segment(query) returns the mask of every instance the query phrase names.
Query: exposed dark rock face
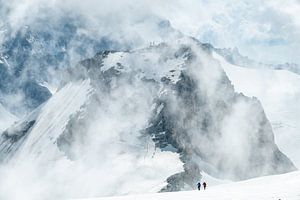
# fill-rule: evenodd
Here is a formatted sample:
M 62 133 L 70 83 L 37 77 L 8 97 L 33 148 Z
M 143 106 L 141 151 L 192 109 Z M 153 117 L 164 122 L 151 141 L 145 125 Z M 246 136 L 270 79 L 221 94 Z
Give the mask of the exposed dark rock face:
M 25 98 L 25 103 L 24 101 L 25 106 L 29 108 L 29 110 L 32 110 L 36 108 L 44 102 L 48 100 L 51 96 L 51 94 L 47 88 L 40 85 L 34 81 L 28 81 L 24 83 L 21 88 L 22 88 Z
M 15 34 L 8 25 L 4 27 L 6 29 L 3 41 L 0 45 L 0 60 L 4 60 L 0 64 L 0 102 L 11 112 L 18 116 L 22 117 L 32 111 L 51 97 L 51 94 L 47 87 L 42 86 L 42 83 L 53 83 L 58 87 L 64 84 L 68 81 L 61 74 L 71 66 L 73 66 L 81 60 L 92 55 L 96 52 L 106 49 L 111 49 L 115 48 L 122 49 L 118 43 L 104 36 L 97 39 L 87 35 L 79 33 L 77 29 L 84 28 L 84 22 L 73 16 L 60 18 L 51 22 L 41 16 L 34 21 L 31 26 L 26 26 L 22 27 Z M 17 96 L 21 100 L 18 102 L 11 103 L 10 96 Z
M 147 122 L 148 127 L 139 129 L 140 134 L 138 140 L 151 137 L 157 149 L 164 151 L 170 151 L 178 153 L 184 165 L 184 171 L 171 176 L 166 180 L 169 184 L 160 191 L 176 191 L 195 187 L 196 181 L 200 179 L 202 170 L 215 177 L 239 180 L 265 175 L 288 172 L 296 169 L 292 162 L 279 150 L 275 143 L 271 125 L 266 117 L 260 102 L 256 99 L 246 97 L 242 94 L 235 93 L 234 89 L 222 68 L 210 56 L 210 52 L 207 45 L 202 46 L 190 40 L 187 44 L 171 45 L 164 43 L 144 49 L 130 52 L 101 51 L 94 57 L 80 62 L 76 68 L 69 71 L 69 76 L 76 80 L 89 78 L 93 89 L 93 93 L 80 112 L 72 117 L 55 144 L 70 160 L 76 160 L 89 145 L 86 139 L 87 127 L 92 127 L 96 125 L 99 111 L 105 116 L 105 106 L 109 106 L 112 101 L 123 105 L 122 99 L 116 99 L 114 91 L 118 90 L 139 90 L 137 94 L 149 97 L 153 105 L 153 109 Z M 18 143 L 27 133 L 31 126 L 25 126 L 20 133 L 16 130 L 10 138 L 3 133 L 1 142 L 5 147 L 1 154 L 7 154 L 9 145 L 18 147 Z M 140 96 L 135 96 L 130 104 L 135 105 L 135 100 L 139 101 Z M 119 142 L 128 142 L 122 135 Z M 123 133 L 124 137 L 129 136 L 131 133 Z M 137 115 L 141 110 L 136 110 Z M 108 119 L 112 120 L 113 114 Z M 156 71 L 150 71 L 153 67 Z M 154 68 L 158 66 L 162 68 Z
M 0 163 L 7 161 L 16 153 L 19 147 L 25 139 L 27 134 L 28 134 L 35 123 L 35 119 L 31 121 L 25 121 L 15 127 L 11 129 L 9 129 L 3 132 L 0 137 Z
M 215 91 L 210 91 L 205 82 L 190 69 L 197 61 L 197 54 L 190 48 L 184 45 L 174 52 L 174 58 L 184 58 L 186 70 L 181 71 L 179 79 L 175 84 L 170 78 L 162 77 L 159 81 L 144 77 L 145 83 L 150 84 L 157 88 L 162 87 L 166 91 L 165 95 L 157 94 L 153 103 L 156 105 L 149 123 L 149 127 L 140 132 L 151 136 L 157 147 L 164 151 L 173 151 L 179 153 L 184 164 L 184 172 L 170 176 L 166 182 L 170 183 L 161 191 L 177 191 L 183 188 L 194 187 L 196 181 L 201 178 L 200 170 L 204 170 L 216 177 L 240 180 L 264 175 L 288 172 L 296 169 L 293 164 L 278 148 L 275 143 L 271 126 L 258 99 L 246 97 L 242 94 L 237 94 L 223 70 L 218 66 L 210 66 L 218 71 L 219 75 L 210 81 L 216 85 Z M 82 61 L 80 66 L 84 66 L 85 75 L 92 79 L 92 83 L 98 92 L 102 95 L 111 91 L 111 81 L 125 78 L 129 82 L 139 72 L 133 71 L 124 73 L 117 68 L 127 63 L 118 63 L 107 70 L 101 71 L 103 60 L 116 52 L 105 51 L 98 54 L 93 58 Z M 68 141 L 68 137 L 72 139 L 78 123 L 83 123 L 74 119 L 70 125 L 71 129 L 66 130 L 64 140 Z M 203 72 L 207 66 L 197 62 L 199 73 Z M 246 120 L 247 127 L 240 127 L 239 120 Z M 227 130 L 227 123 L 240 128 Z M 96 103 L 91 103 L 87 113 L 91 113 Z M 246 145 L 242 153 L 236 153 L 242 145 Z M 206 45 L 200 47 L 210 56 Z M 241 131 L 231 136 L 229 131 Z M 159 48 L 169 48 L 168 45 L 163 45 Z M 239 119 L 238 113 L 242 113 L 243 118 Z M 239 147 L 229 149 L 231 145 Z M 94 100 L 98 99 L 96 94 Z
M 163 149 L 170 145 L 177 149 L 177 152 L 181 154 L 181 159 L 184 163 L 185 172 L 172 176 L 167 180 L 169 185 L 161 191 L 175 191 L 187 184 L 191 186 L 200 178 L 198 175 L 201 169 L 217 177 L 238 180 L 251 178 L 264 175 L 282 173 L 296 169 L 293 164 L 278 148 L 275 143 L 271 126 L 265 115 L 259 102 L 255 99 L 251 99 L 240 94 L 234 93 L 229 81 L 225 76 L 219 89 L 221 91 L 224 85 L 228 94 L 232 94 L 232 96 L 220 96 L 213 99 L 213 108 L 210 108 L 212 101 L 201 92 L 197 92 L 197 87 L 192 78 L 184 73 L 182 73 L 180 81 L 177 82 L 174 88 L 176 91 L 176 101 L 167 100 L 157 103 L 157 108 L 163 107 L 159 113 L 150 122 L 151 126 L 146 131 L 153 139 L 156 143 L 157 147 Z M 255 110 L 254 116 L 248 118 L 250 126 L 257 127 L 249 132 L 239 133 L 245 137 L 242 141 L 235 141 L 243 143 L 247 140 L 249 147 L 242 157 L 235 158 L 234 152 L 229 152 L 223 151 L 227 146 L 222 140 L 224 134 L 221 126 L 221 122 L 229 118 L 235 104 L 241 102 L 243 102 L 250 105 L 249 109 Z M 214 168 L 208 168 L 202 163 L 206 163 Z M 239 161 L 234 161 L 231 159 L 239 159 Z M 234 140 L 231 144 L 234 145 Z

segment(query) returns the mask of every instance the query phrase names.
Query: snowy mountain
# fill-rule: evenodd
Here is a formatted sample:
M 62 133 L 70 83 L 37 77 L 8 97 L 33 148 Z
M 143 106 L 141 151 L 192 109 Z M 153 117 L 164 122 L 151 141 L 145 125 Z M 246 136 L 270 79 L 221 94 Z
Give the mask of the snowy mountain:
M 214 57 L 219 60 L 226 73 L 233 84 L 236 91 L 241 92 L 250 97 L 256 97 L 261 101 L 267 116 L 271 123 L 274 131 L 276 143 L 279 147 L 299 168 L 300 164 L 299 152 L 300 138 L 299 129 L 300 111 L 298 105 L 300 98 L 300 89 L 299 85 L 300 77 L 299 75 L 285 70 L 276 70 L 246 67 L 246 68 L 237 66 L 229 63 L 223 58 L 217 54 L 214 54 Z
M 294 63 L 274 64 L 268 64 L 260 62 L 258 62 L 253 59 L 249 58 L 246 56 L 241 55 L 239 51 L 236 47 L 232 49 L 230 48 L 224 48 L 222 49 L 218 48 L 210 47 L 217 53 L 222 56 L 225 60 L 231 64 L 239 66 L 248 68 L 265 69 L 283 70 L 287 70 L 293 72 L 297 74 L 300 74 L 300 67 L 299 65 Z
M 250 1 L 234 2 L 218 1 L 214 2 L 193 0 L 189 2 L 177 1 L 126 1 L 118 0 L 111 2 L 90 0 L 82 1 L 13 0 L 9 1 L 0 0 L 0 94 L 0 199 L 63 199 L 99 197 L 175 191 L 193 190 L 200 179 L 207 181 L 209 186 L 207 193 L 182 193 L 149 195 L 142 198 L 174 198 L 176 194 L 183 200 L 185 195 L 192 199 L 198 195 L 210 199 L 216 199 L 221 195 L 228 199 L 267 198 L 297 198 L 299 172 L 290 172 L 299 169 L 299 125 L 298 93 L 299 69 L 298 64 L 264 64 L 263 61 L 270 60 L 271 52 L 261 52 L 261 58 L 251 59 L 241 55 L 237 49 L 217 48 L 213 46 L 237 46 L 245 52 L 254 52 L 248 46 L 264 49 L 261 45 L 289 45 L 298 40 L 298 31 L 289 32 L 295 24 L 291 18 L 283 18 L 286 5 Z M 292 62 L 298 59 L 291 55 L 281 56 L 278 60 L 286 58 Z M 280 15 L 272 11 L 280 8 Z M 277 175 L 250 180 L 255 177 Z M 239 23 L 250 19 L 251 23 Z M 259 193 L 252 195 L 253 189 Z
M 196 181 L 201 178 L 201 171 L 220 179 L 240 180 L 265 175 L 288 172 L 296 169 L 292 162 L 280 151 L 275 143 L 272 128 L 259 101 L 234 92 L 233 87 L 219 63 L 213 59 L 206 46 L 189 37 L 168 43 L 163 43 L 132 51 L 101 51 L 91 58 L 82 61 L 74 68 L 63 74 L 69 82 L 46 102 L 36 109 L 26 118 L 3 133 L 0 140 L 1 170 L 0 197 L 5 199 L 34 198 L 38 199 L 42 197 L 57 198 L 85 197 L 193 189 Z M 17 192 L 13 189 L 16 184 L 20 184 L 24 187 L 17 187 Z
M 28 25 L 19 27 L 16 31 L 10 24 L 5 24 L 5 31 L 3 31 L 2 40 L 0 44 L 0 102 L 11 112 L 20 117 L 23 117 L 32 111 L 51 97 L 51 90 L 44 85 L 48 85 L 55 88 L 59 88 L 70 80 L 65 79 L 62 75 L 65 71 L 74 66 L 80 61 L 94 55 L 98 52 L 104 50 L 120 50 L 124 51 L 146 45 L 154 41 L 159 42 L 166 40 L 171 40 L 180 36 L 180 32 L 173 29 L 168 21 L 157 17 L 154 17 L 138 24 L 136 26 L 147 24 L 143 33 L 137 32 L 132 38 L 128 37 L 127 33 L 121 32 L 119 37 L 103 31 L 95 32 L 93 25 L 87 18 L 74 14 L 67 15 L 61 14 L 59 10 L 42 10 L 43 14 L 38 15 L 33 21 L 28 22 Z M 144 31 L 151 32 L 151 38 L 144 39 Z M 52 20 L 48 19 L 50 15 Z

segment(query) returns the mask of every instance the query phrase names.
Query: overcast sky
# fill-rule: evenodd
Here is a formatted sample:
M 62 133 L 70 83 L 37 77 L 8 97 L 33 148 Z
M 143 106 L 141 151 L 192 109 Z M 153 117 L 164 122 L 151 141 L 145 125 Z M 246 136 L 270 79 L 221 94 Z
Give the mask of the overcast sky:
M 206 0 L 202 0 L 178 1 L 172 4 L 173 1 L 170 0 L 164 4 L 165 10 L 159 13 L 164 17 L 169 18 L 173 26 L 185 33 L 196 37 L 202 41 L 211 43 L 217 47 L 238 47 L 242 53 L 260 61 L 291 62 L 295 62 L 300 63 L 300 59 L 298 55 L 300 48 L 300 6 L 299 1 L 291 0 L 270 0 L 266 1 L 256 0 L 245 0 L 241 1 L 237 0 L 214 0 L 210 1 Z
M 6 17 L 14 24 L 21 24 L 25 17 L 37 15 L 40 6 L 45 5 L 54 7 L 55 9 L 60 8 L 68 9 L 79 12 L 84 15 L 91 15 L 101 17 L 95 21 L 107 20 L 109 16 L 115 18 L 119 17 L 127 21 L 139 21 L 139 18 L 149 17 L 155 15 L 169 20 L 173 27 L 188 35 L 193 36 L 204 42 L 208 42 L 217 47 L 238 47 L 241 53 L 259 61 L 270 62 L 295 62 L 300 64 L 300 59 L 298 55 L 300 48 L 300 3 L 296 0 L 268 0 L 264 1 L 258 0 L 210 0 L 166 0 L 162 1 L 156 0 L 145 0 L 141 1 L 133 0 L 125 1 L 115 0 L 111 1 L 97 0 L 84 0 L 86 1 L 72 0 L 61 1 L 55 0 L 14 0 L 10 1 L 2 1 L 1 5 L 8 4 L 12 11 L 10 15 Z

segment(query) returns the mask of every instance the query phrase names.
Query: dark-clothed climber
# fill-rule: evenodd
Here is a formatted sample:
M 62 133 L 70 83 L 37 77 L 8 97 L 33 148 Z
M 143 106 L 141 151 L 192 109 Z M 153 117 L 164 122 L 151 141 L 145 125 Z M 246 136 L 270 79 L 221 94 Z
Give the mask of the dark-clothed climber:
M 199 181 L 197 184 L 198 190 L 202 189 L 201 188 L 201 183 Z
M 203 182 L 203 185 L 205 191 L 207 185 L 206 182 Z

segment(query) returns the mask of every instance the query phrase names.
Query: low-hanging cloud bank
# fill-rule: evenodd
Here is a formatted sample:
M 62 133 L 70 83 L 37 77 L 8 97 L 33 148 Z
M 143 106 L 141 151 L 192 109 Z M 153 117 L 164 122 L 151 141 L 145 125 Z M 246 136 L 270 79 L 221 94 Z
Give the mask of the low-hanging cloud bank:
M 145 47 L 153 42 L 158 43 L 172 41 L 184 34 L 195 37 L 201 41 L 211 43 L 217 47 L 237 47 L 241 50 L 242 54 L 249 55 L 258 61 L 294 62 L 298 63 L 295 49 L 299 49 L 299 28 L 297 15 L 299 7 L 299 1 L 284 2 L 280 0 L 270 2 L 252 1 L 216 1 L 212 2 L 204 1 L 138 1 L 134 0 L 126 1 L 115 0 L 111 2 L 91 0 L 84 1 L 30 0 L 15 0 L 8 2 L 2 0 L 0 13 L 2 20 L 0 26 L 0 58 L 2 54 L 6 57 L 11 69 L 16 68 L 10 73 L 17 74 L 22 73 L 21 77 L 12 77 L 12 79 L 20 79 L 19 83 L 23 84 L 23 80 L 32 79 L 36 73 L 39 77 L 38 84 L 51 81 L 48 85 L 52 88 L 60 88 L 63 77 L 58 77 L 61 73 L 56 69 L 65 70 L 66 66 L 73 66 L 82 59 L 90 57 L 102 49 L 118 50 L 127 50 Z M 15 106 L 9 105 L 10 98 L 1 101 L 10 111 L 19 116 L 23 116 L 48 98 L 49 94 L 44 93 L 45 98 L 37 101 L 25 95 L 23 88 L 17 88 L 11 96 L 17 95 L 19 99 L 16 105 L 23 101 L 26 105 Z M 28 48 L 10 48 L 10 44 L 19 44 Z M 15 82 L 10 82 L 9 85 L 19 85 Z M 40 77 L 41 73 L 48 74 Z
M 172 28 L 169 22 L 148 13 L 143 13 L 136 6 L 132 10 L 129 5 L 122 7 L 117 7 L 113 9 L 108 9 L 109 5 L 104 3 L 96 12 L 92 2 L 83 5 L 68 1 L 63 3 L 56 1 L 51 2 L 45 1 L 34 1 L 30 2 L 24 1 L 17 1 L 11 4 L 2 3 L 6 9 L 7 16 L 4 21 L 2 26 L 3 34 L 0 51 L 0 59 L 6 61 L 1 64 L 0 98 L 0 102 L 6 106 L 11 112 L 21 117 L 27 114 L 50 97 L 50 91 L 55 91 L 68 81 L 60 74 L 67 69 L 74 67 L 79 61 L 92 56 L 96 53 L 102 50 L 127 50 L 146 46 L 153 41 L 157 43 L 164 41 L 170 41 L 176 38 L 180 37 L 180 33 Z M 11 101 L 12 97 L 17 97 L 15 101 Z M 29 90 L 31 94 L 27 94 Z
M 89 0 L 85 1 L 59 1 L 55 0 L 49 1 L 42 0 L 16 1 L 2 1 L 1 4 L 10 12 L 3 18 L 8 20 L 10 24 L 17 28 L 25 23 L 30 23 L 30 21 L 40 15 L 44 15 L 40 11 L 42 7 L 53 9 L 57 11 L 61 10 L 61 14 L 66 14 L 64 12 L 75 13 L 88 18 L 95 30 L 100 30 L 105 33 L 105 29 L 114 34 L 114 27 L 122 27 L 128 30 L 138 22 L 156 16 L 163 19 L 169 20 L 175 28 L 188 35 L 193 36 L 202 41 L 211 43 L 217 47 L 238 47 L 242 53 L 251 57 L 259 61 L 292 62 L 300 63 L 295 53 L 294 49 L 299 49 L 299 23 L 298 14 L 300 7 L 299 1 L 293 0 L 287 2 L 282 0 L 270 1 L 249 0 L 239 1 L 235 0 L 231 1 L 217 1 L 193 0 L 188 2 L 179 0 L 173 1 L 169 0 L 165 1 L 141 1 L 131 0 L 126 2 L 117 0 L 108 2 L 104 1 Z M 127 37 L 131 38 L 131 33 Z
M 238 180 L 262 175 L 285 172 L 295 169 L 292 163 L 278 149 L 274 142 L 272 129 L 259 102 L 235 93 L 229 81 L 217 62 L 210 57 L 208 48 L 195 40 L 186 39 L 182 34 L 173 28 L 167 18 L 159 14 L 158 10 L 167 8 L 169 4 L 162 2 L 119 1 L 109 2 L 88 0 L 84 2 L 80 1 L 14 1 L 10 4 L 1 2 L 7 15 L 4 25 L 4 41 L 8 40 L 4 48 L 9 65 L 2 65 L 6 73 L 16 77 L 21 86 L 28 80 L 32 81 L 49 94 L 43 85 L 51 85 L 61 90 L 50 98 L 47 102 L 1 136 L 1 160 L 10 162 L 1 169 L 1 194 L 4 199 L 30 199 L 99 196 L 145 192 L 170 191 L 186 188 L 191 189 L 203 170 L 217 177 Z M 91 56 L 100 51 L 95 57 L 83 61 L 77 66 L 78 61 Z M 186 6 L 178 1 L 173 4 L 177 9 Z M 150 44 L 149 48 L 135 50 Z M 19 93 L 23 102 L 23 90 Z
M 286 172 L 295 169 L 293 165 L 285 155 L 280 152 L 274 142 L 272 130 L 259 102 L 235 93 L 230 82 L 217 62 L 212 59 L 206 46 L 194 40 L 187 38 L 171 43 L 165 43 L 134 51 L 114 52 L 104 51 L 91 58 L 83 61 L 68 73 L 72 82 L 66 85 L 45 104 L 34 112 L 23 122 L 5 132 L 1 138 L 1 156 L 6 164 L 2 165 L 1 172 L 5 178 L 0 180 L 2 198 L 19 199 L 21 195 L 24 199 L 84 197 L 115 195 L 146 192 L 171 191 L 186 189 L 192 189 L 202 170 L 217 177 L 238 180 L 262 175 Z M 20 177 L 25 182 L 19 182 Z

